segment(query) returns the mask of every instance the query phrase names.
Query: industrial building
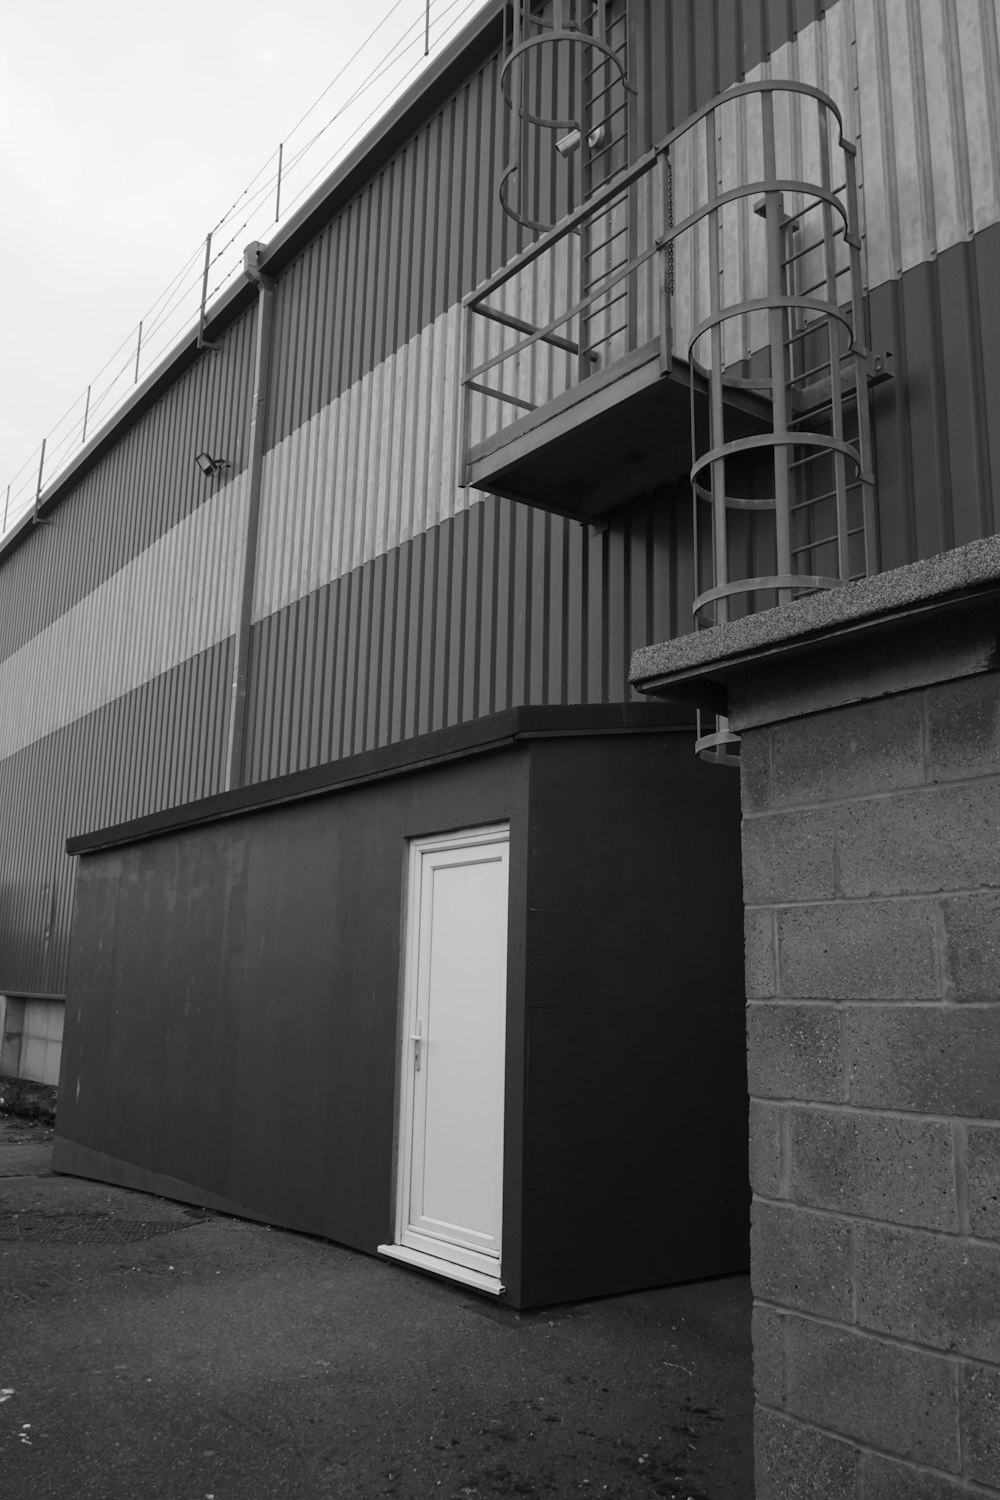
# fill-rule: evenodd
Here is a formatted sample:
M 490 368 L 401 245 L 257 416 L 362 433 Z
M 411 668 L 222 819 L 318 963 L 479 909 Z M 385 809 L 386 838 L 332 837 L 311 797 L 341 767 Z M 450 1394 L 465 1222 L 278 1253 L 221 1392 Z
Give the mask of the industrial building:
M 57 1166 L 284 1223 L 452 1276 L 522 1306 L 737 1269 L 747 1264 L 746 1098 L 739 840 L 738 739 L 724 721 L 647 700 L 627 683 L 634 650 L 936 553 L 997 531 L 1000 452 L 1000 54 L 995 0 L 518 0 L 488 6 L 269 244 L 247 247 L 246 274 L 92 441 L 0 547 L 0 993 L 6 998 L 1 1071 L 55 1082 L 64 1032 Z M 316 1144 L 312 1172 L 291 1175 L 281 1141 L 291 1118 Z

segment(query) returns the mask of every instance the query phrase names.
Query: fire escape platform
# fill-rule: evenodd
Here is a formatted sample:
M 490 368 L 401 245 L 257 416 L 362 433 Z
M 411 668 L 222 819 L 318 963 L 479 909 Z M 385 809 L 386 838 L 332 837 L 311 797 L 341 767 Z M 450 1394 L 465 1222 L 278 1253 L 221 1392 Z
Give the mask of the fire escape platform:
M 473 487 L 581 521 L 588 521 L 640 494 L 689 475 L 692 462 L 692 392 L 689 366 L 675 358 L 664 372 L 660 340 L 652 341 L 468 450 L 466 480 Z M 727 405 L 745 434 L 767 430 L 771 422 L 770 406 L 748 394 L 734 391 Z M 695 422 L 707 421 L 708 384 L 695 373 L 693 403 Z

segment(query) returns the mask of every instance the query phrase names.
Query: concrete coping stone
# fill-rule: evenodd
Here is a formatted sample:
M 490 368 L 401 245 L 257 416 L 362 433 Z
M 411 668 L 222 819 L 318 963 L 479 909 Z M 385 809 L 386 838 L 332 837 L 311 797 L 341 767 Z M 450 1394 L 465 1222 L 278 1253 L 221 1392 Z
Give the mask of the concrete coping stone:
M 995 535 L 917 562 L 831 590 L 826 590 L 730 622 L 637 650 L 631 659 L 630 683 L 641 691 L 656 692 L 669 684 L 706 676 L 722 680 L 738 667 L 765 655 L 773 657 L 841 633 L 866 627 L 874 629 L 903 614 L 955 604 L 979 594 L 1000 593 L 1000 536 Z

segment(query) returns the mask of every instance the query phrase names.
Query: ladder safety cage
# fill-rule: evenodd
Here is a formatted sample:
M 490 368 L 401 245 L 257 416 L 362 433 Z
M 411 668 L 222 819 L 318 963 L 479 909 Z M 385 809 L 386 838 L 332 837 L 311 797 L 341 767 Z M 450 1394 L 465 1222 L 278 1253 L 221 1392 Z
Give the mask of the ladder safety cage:
M 694 625 L 702 629 L 878 570 L 868 385 L 889 373 L 885 356 L 874 357 L 866 346 L 855 146 L 844 135 L 842 117 L 832 97 L 803 81 L 767 79 L 735 86 L 706 104 L 641 159 L 625 166 L 467 298 L 464 434 L 467 481 L 476 456 L 495 451 L 643 358 L 658 357 L 658 374 L 688 384 L 695 549 Z M 735 739 L 723 725 L 720 742 L 703 748 L 724 755 Z M 597 246 L 606 263 L 594 270 Z
M 504 59 L 500 76 L 500 91 L 506 109 L 508 150 L 499 188 L 500 204 L 511 219 L 528 231 L 544 231 L 628 162 L 629 122 L 628 40 L 629 22 L 627 0 L 514 0 L 504 14 Z

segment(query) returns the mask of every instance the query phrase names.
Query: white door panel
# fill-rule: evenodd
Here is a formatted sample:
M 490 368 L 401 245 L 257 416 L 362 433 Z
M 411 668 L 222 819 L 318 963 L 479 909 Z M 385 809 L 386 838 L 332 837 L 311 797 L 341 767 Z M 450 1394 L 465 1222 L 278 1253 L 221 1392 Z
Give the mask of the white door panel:
M 501 1238 L 509 832 L 498 828 L 413 842 L 410 853 L 401 1095 L 397 1245 L 440 1262 L 442 1271 L 461 1267 L 499 1282 Z

